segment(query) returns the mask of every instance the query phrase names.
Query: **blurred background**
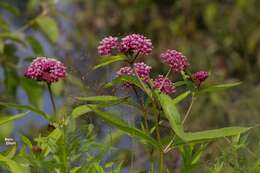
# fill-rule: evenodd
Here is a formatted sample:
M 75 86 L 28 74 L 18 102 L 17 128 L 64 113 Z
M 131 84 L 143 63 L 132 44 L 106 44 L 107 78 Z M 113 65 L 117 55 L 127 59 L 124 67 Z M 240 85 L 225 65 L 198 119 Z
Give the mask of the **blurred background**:
M 97 53 L 97 45 L 102 38 L 109 35 L 121 37 L 133 33 L 139 33 L 151 38 L 154 46 L 153 55 L 142 59 L 148 64 L 152 66 L 155 73 L 167 73 L 167 67 L 162 65 L 159 58 L 159 54 L 167 49 L 175 49 L 182 52 L 189 60 L 192 71 L 203 70 L 209 70 L 211 74 L 205 85 L 237 81 L 242 81 L 241 85 L 231 90 L 215 94 L 199 97 L 193 107 L 191 116 L 186 124 L 186 130 L 203 130 L 234 125 L 253 126 L 260 122 L 260 15 L 260 0 L 165 0 L 47 0 L 0 0 L 0 102 L 14 102 L 24 104 L 32 104 L 51 114 L 51 109 L 46 88 L 43 84 L 28 80 L 23 77 L 23 72 L 25 68 L 34 57 L 43 55 L 56 58 L 64 62 L 68 68 L 68 77 L 65 82 L 58 82 L 53 88 L 61 112 L 69 114 L 75 103 L 74 97 L 101 94 L 110 94 L 114 91 L 101 89 L 103 84 L 113 79 L 120 64 L 116 64 L 104 69 L 96 70 L 92 69 L 100 58 Z M 13 137 L 18 139 L 18 134 L 23 134 L 32 138 L 45 130 L 48 122 L 33 114 L 18 121 L 14 124 L 10 123 L 0 128 L 0 147 L 3 143 L 4 137 Z M 255 128 L 249 133 L 248 144 L 255 154 L 259 153 L 259 128 Z M 222 143 L 218 144 L 212 144 L 204 159 L 210 162 L 214 162 L 215 156 L 220 155 Z M 108 132 L 107 127 L 97 120 L 93 119 L 98 138 L 104 138 Z M 140 154 L 136 153 L 136 167 L 142 169 L 144 159 L 139 158 Z M 2 117 L 16 112 L 0 107 L 0 113 Z M 173 152 L 167 161 L 169 165 L 174 161 L 175 155 Z M 179 109 L 184 112 L 188 105 L 189 100 Z M 90 121 L 88 117 L 82 117 L 81 123 L 86 123 Z M 207 170 L 205 166 L 198 167 L 198 170 Z M 177 80 L 179 76 L 172 76 L 172 80 Z

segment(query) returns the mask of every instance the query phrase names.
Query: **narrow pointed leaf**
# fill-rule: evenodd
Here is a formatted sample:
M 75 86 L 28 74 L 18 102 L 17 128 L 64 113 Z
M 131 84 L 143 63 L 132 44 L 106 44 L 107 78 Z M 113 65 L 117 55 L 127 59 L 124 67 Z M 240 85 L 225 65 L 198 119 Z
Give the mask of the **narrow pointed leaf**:
M 98 69 L 98 68 L 106 66 L 111 64 L 112 63 L 119 61 L 122 61 L 127 59 L 128 58 L 124 55 L 118 55 L 114 56 L 111 56 L 103 57 L 98 65 L 95 66 L 94 69 Z
M 7 123 L 11 122 L 24 117 L 27 115 L 28 115 L 29 112 L 24 112 L 26 113 L 22 113 L 11 116 L 0 118 L 0 126 Z
M 42 111 L 37 108 L 34 107 L 29 105 L 21 105 L 12 103 L 8 103 L 0 102 L 0 105 L 5 107 L 17 109 L 22 110 L 26 110 L 34 112 L 48 120 L 49 119 L 49 115 Z
M 114 79 L 110 82 L 105 85 L 104 87 L 107 88 L 117 85 L 122 84 L 126 82 L 134 85 L 140 88 L 142 88 L 141 84 L 140 83 L 137 78 L 138 77 L 132 76 L 122 76 L 118 77 Z
M 147 134 L 136 128 L 129 126 L 127 122 L 126 122 L 120 118 L 111 113 L 101 111 L 93 108 L 93 111 L 106 122 L 114 126 L 123 131 L 131 136 L 133 136 L 142 140 L 145 141 L 153 146 L 157 148 L 160 148 L 160 144 L 157 141 Z
M 48 16 L 42 16 L 37 18 L 36 19 L 36 23 L 37 25 L 50 41 L 55 42 L 53 43 L 57 42 L 59 35 L 59 30 L 57 24 L 55 20 Z
M 4 2 L 0 2 L 0 8 L 2 8 L 8 11 L 14 15 L 19 16 L 20 14 L 19 10 L 15 7 L 11 5 L 8 3 Z
M 227 127 L 223 128 L 210 130 L 201 131 L 197 132 L 188 132 L 184 134 L 184 140 L 190 142 L 195 142 L 208 140 L 212 140 L 225 137 L 234 136 L 247 132 L 247 131 L 251 129 L 248 127 Z
M 104 102 L 117 101 L 121 99 L 123 99 L 115 96 L 90 96 L 88 97 L 77 97 L 78 100 L 83 101 L 87 101 L 100 102 Z
M 89 105 L 91 106 L 87 105 L 81 105 L 73 109 L 72 114 L 73 118 L 78 118 L 80 116 L 85 114 L 89 112 L 92 112 L 92 108 L 91 110 L 90 106 L 95 108 L 98 106 L 96 105 Z
M 237 86 L 241 84 L 241 82 L 235 82 L 237 83 L 233 83 L 223 84 L 215 85 L 207 87 L 200 89 L 197 93 L 196 91 L 196 95 L 200 95 L 208 93 L 218 92 L 221 91 L 232 88 L 233 87 Z
M 183 100 L 189 95 L 192 93 L 189 91 L 187 91 L 179 95 L 175 98 L 173 100 L 173 104 L 175 104 L 175 105 L 182 101 Z
M 175 105 L 170 97 L 164 94 L 157 94 L 158 99 L 163 109 L 163 111 L 166 117 L 169 121 L 171 127 L 178 137 L 185 142 L 197 142 L 209 140 L 214 140 L 216 139 L 225 137 L 238 135 L 245 132 L 249 130 L 251 128 L 245 127 L 229 127 L 211 130 L 202 131 L 196 132 L 184 132 L 183 127 L 181 123 L 180 116 Z

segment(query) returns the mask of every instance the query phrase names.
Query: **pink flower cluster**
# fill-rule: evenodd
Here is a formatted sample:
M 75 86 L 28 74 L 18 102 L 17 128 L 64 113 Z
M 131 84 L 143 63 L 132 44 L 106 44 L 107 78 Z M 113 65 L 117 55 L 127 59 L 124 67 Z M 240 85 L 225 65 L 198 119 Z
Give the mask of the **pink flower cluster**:
M 149 75 L 152 68 L 143 62 L 138 62 L 140 63 L 134 63 L 134 72 L 136 72 L 139 77 L 145 82 L 148 82 L 149 78 Z
M 134 64 L 133 68 L 127 66 L 125 67 L 120 68 L 117 72 L 117 76 L 132 76 L 130 75 L 135 76 L 137 74 L 144 82 L 148 82 L 149 78 L 150 70 L 151 72 L 151 67 L 144 63 L 145 62 L 140 62 L 138 63 L 134 63 Z M 128 87 L 131 85 L 128 83 L 124 83 L 124 87 Z
M 172 70 L 179 73 L 180 72 L 186 69 L 189 65 L 189 64 L 186 58 L 182 53 L 175 50 L 167 50 L 167 51 L 161 54 L 160 57 L 163 63 L 164 63 L 170 66 Z
M 154 87 L 154 88 L 158 89 L 162 92 L 166 94 L 171 94 L 175 92 L 176 91 L 175 87 L 172 82 L 171 80 L 166 77 L 165 77 L 162 75 L 158 75 L 158 76 L 154 81 L 153 83 Z
M 192 74 L 193 81 L 194 80 L 195 81 L 197 85 L 199 85 L 208 78 L 209 74 L 207 71 L 199 71 Z
M 134 63 L 138 54 L 147 55 L 152 52 L 153 46 L 151 40 L 142 35 L 138 34 L 132 34 L 124 37 L 120 40 L 116 37 L 109 36 L 103 39 L 100 43 L 98 47 L 98 53 L 103 56 L 111 54 L 112 50 L 115 49 L 119 52 L 132 57 L 128 61 L 132 67 L 123 67 L 117 71 L 117 76 L 136 76 L 140 77 L 143 81 L 147 83 L 150 78 L 150 73 L 152 68 L 143 62 Z M 189 66 L 189 63 L 186 57 L 180 52 L 173 50 L 169 49 L 159 55 L 162 62 L 166 64 L 170 67 L 173 72 L 179 73 L 186 70 Z M 166 94 L 170 94 L 175 92 L 175 87 L 171 80 L 160 75 L 156 79 L 152 80 L 153 82 L 153 87 L 157 89 Z M 204 71 L 200 71 L 193 74 L 190 77 L 194 82 L 198 87 L 208 76 L 208 72 Z M 123 85 L 127 87 L 131 86 L 131 84 L 126 82 Z
M 134 74 L 133 69 L 130 67 L 127 66 L 125 67 L 120 68 L 117 72 L 117 76 L 133 76 Z M 123 85 L 123 87 L 127 88 L 131 86 L 131 84 L 127 82 L 126 81 Z
M 119 47 L 120 51 L 125 52 L 129 52 L 133 51 L 135 53 L 139 53 L 145 55 L 147 55 L 151 53 L 153 47 L 152 44 L 151 40 L 146 38 L 145 36 L 138 34 L 132 34 L 127 36 L 123 38 L 122 39 L 122 40 Z
M 151 40 L 146 38 L 145 36 L 138 34 L 130 34 L 132 35 L 127 35 L 127 36 L 121 39 L 121 41 L 118 41 L 118 39 L 119 38 L 110 36 L 103 39 L 99 44 L 98 49 L 98 53 L 102 56 L 108 55 L 111 54 L 112 50 L 115 49 L 123 53 L 139 53 L 145 55 L 147 55 L 151 53 L 153 47 L 152 44 Z
M 43 57 L 37 57 L 37 58 L 33 60 L 33 61 L 30 65 L 25 71 L 24 75 L 28 78 L 39 81 L 45 81 L 49 83 L 57 82 L 58 80 L 63 79 L 65 78 L 66 74 L 66 68 L 63 63 L 55 59 Z
M 101 41 L 98 47 L 98 53 L 102 56 L 104 56 L 110 54 L 112 50 L 117 48 L 118 44 L 118 38 L 116 37 L 115 37 L 110 36 L 106 37 L 102 40 Z

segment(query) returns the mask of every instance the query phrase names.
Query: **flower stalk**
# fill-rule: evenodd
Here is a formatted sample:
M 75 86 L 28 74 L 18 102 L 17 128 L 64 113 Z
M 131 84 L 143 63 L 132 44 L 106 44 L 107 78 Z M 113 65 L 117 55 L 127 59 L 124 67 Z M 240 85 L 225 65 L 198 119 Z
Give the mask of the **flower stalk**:
M 51 87 L 51 83 L 47 83 L 47 86 L 50 98 L 53 110 L 53 111 L 56 116 L 56 107 L 54 99 L 53 94 Z

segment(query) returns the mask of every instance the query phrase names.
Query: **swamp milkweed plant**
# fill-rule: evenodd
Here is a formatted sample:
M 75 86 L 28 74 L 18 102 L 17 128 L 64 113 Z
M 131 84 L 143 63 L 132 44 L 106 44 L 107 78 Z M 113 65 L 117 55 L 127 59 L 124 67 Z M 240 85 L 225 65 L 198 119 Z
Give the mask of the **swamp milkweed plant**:
M 238 142 L 251 127 L 227 127 L 216 129 L 192 132 L 185 130 L 186 122 L 191 113 L 192 107 L 196 99 L 206 94 L 223 90 L 233 87 L 240 83 L 235 83 L 211 85 L 204 85 L 206 80 L 210 76 L 208 71 L 200 71 L 192 72 L 190 63 L 183 53 L 173 49 L 169 49 L 160 54 L 159 58 L 168 70 L 165 74 L 156 74 L 152 67 L 144 62 L 152 53 L 153 45 L 151 40 L 140 34 L 131 34 L 121 38 L 109 36 L 101 40 L 97 48 L 100 57 L 100 63 L 93 68 L 94 70 L 120 62 L 121 66 L 116 72 L 115 78 L 104 85 L 105 90 L 111 88 L 128 91 L 119 95 L 80 96 L 76 99 L 77 104 L 71 112 L 60 112 L 55 105 L 55 100 L 51 88 L 53 83 L 66 79 L 66 66 L 61 62 L 55 59 L 44 57 L 36 57 L 25 71 L 24 76 L 32 80 L 47 84 L 54 112 L 52 116 L 37 108 L 29 105 L 22 105 L 6 103 L 0 103 L 4 106 L 34 112 L 48 120 L 50 129 L 47 134 L 38 136 L 32 140 L 21 135 L 23 146 L 17 154 L 10 156 L 11 151 L 6 155 L 0 155 L 0 160 L 9 171 L 17 173 L 40 172 L 71 173 L 119 173 L 127 169 L 132 172 L 149 172 L 170 173 L 174 172 L 177 165 L 176 159 L 169 157 L 169 153 L 177 153 L 181 163 L 179 171 L 186 173 L 192 172 L 195 166 L 199 164 L 200 159 L 210 143 L 218 139 L 236 138 Z M 118 134 L 119 138 L 124 134 L 138 140 L 138 144 L 142 145 L 143 151 L 147 156 L 146 158 L 149 163 L 145 168 L 135 168 L 133 160 L 130 167 L 124 159 L 107 162 L 102 159 L 107 157 L 109 152 L 114 152 L 116 145 L 112 146 L 116 137 L 111 136 L 109 146 L 97 142 L 93 133 L 94 125 L 88 124 L 82 129 L 78 128 L 76 121 L 87 114 L 91 114 L 102 119 L 103 121 L 119 130 Z M 132 109 L 131 115 L 140 121 L 132 122 L 123 118 L 124 111 L 118 111 L 122 116 L 112 110 L 118 105 L 124 105 Z M 190 100 L 190 105 L 183 115 L 177 110 L 185 99 Z M 12 121 L 25 116 L 29 113 L 25 112 L 20 114 L 12 116 Z M 166 164 L 166 159 L 176 167 Z M 217 168 L 221 171 L 223 164 L 219 164 Z M 175 81 L 172 79 L 180 79 Z

